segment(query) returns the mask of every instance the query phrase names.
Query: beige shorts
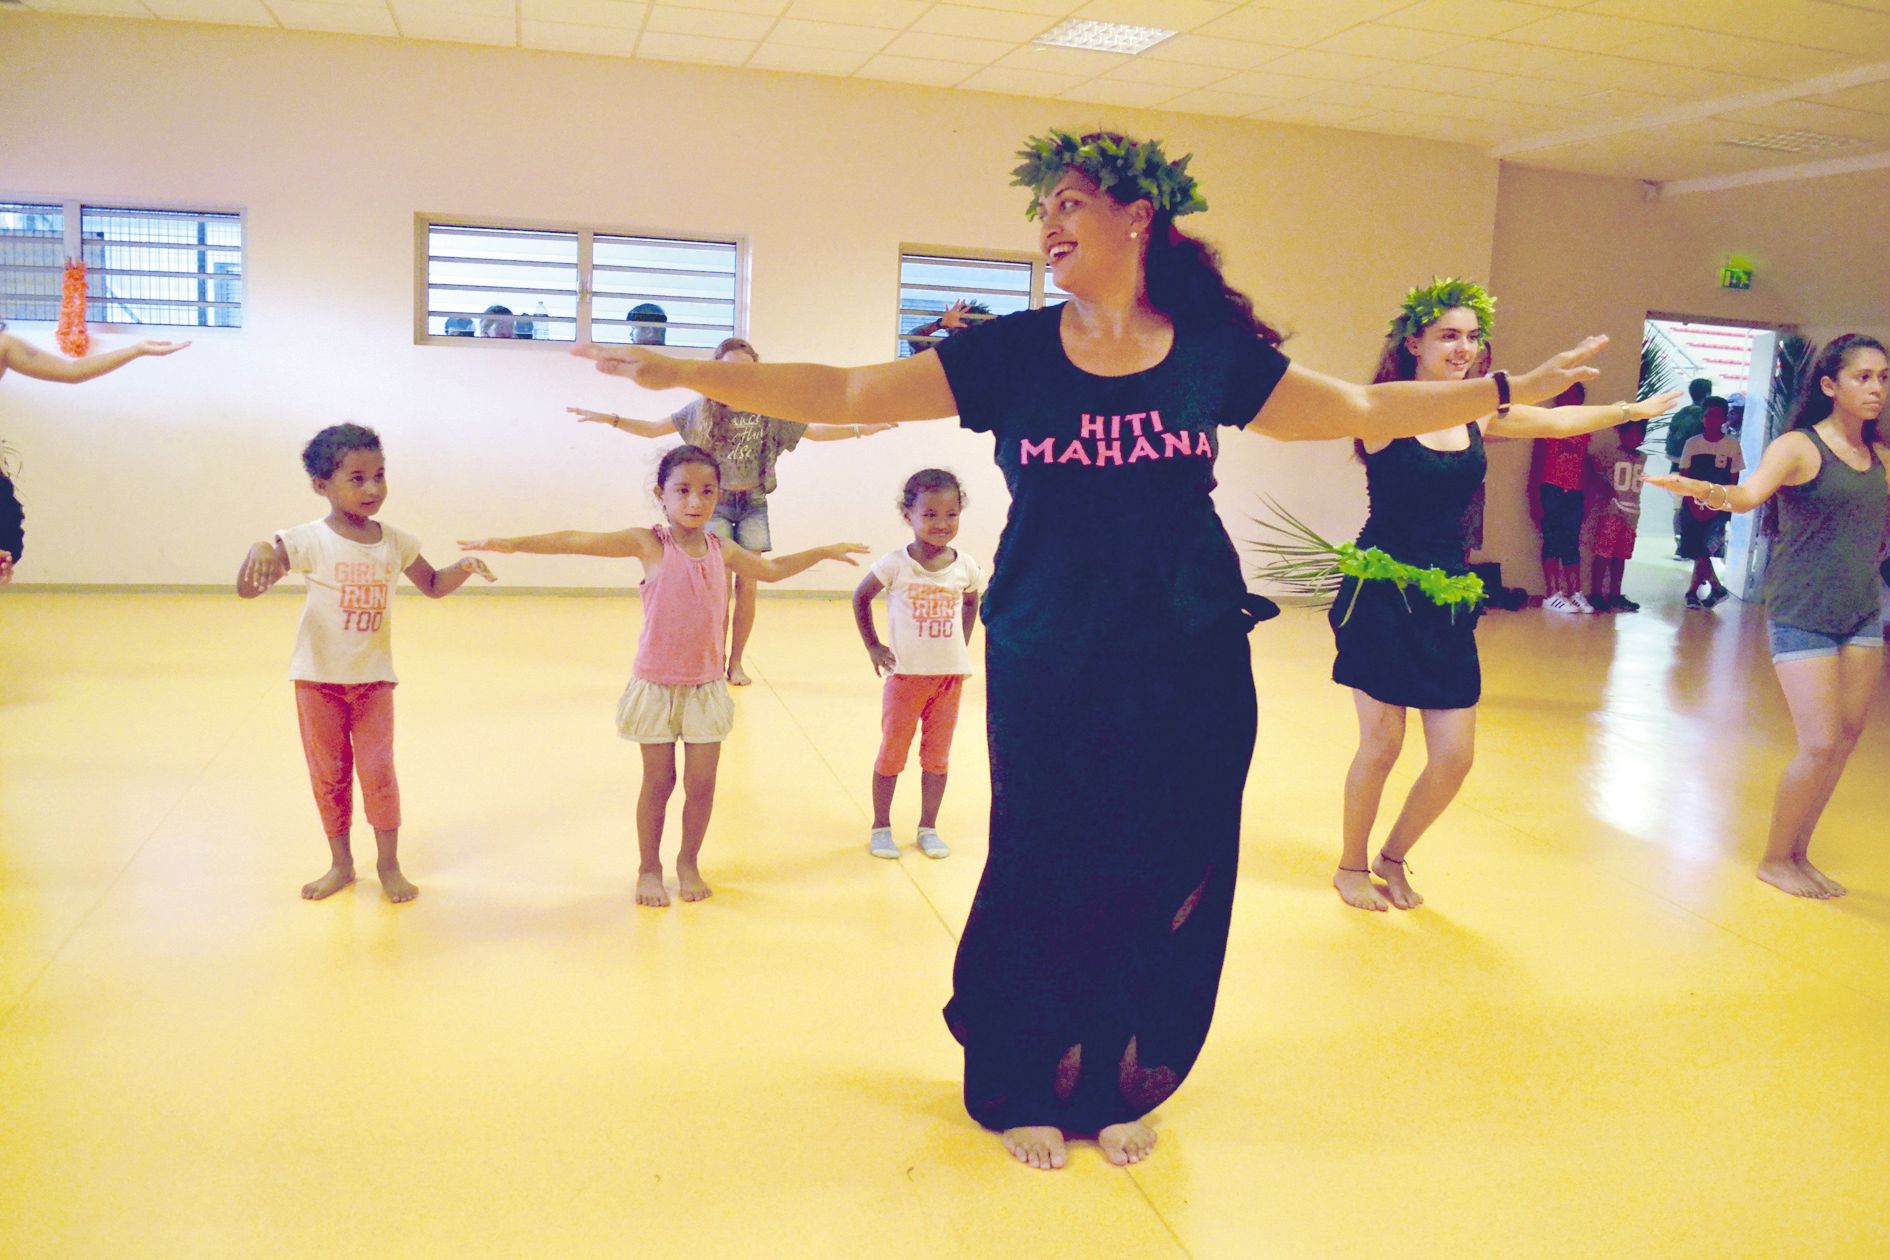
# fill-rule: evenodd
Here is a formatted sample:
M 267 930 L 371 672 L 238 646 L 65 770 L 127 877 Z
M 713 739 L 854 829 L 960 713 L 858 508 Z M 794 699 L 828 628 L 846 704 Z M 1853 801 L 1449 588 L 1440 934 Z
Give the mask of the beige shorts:
M 617 705 L 617 726 L 621 738 L 638 743 L 719 743 L 732 731 L 734 708 L 726 681 L 720 678 L 701 685 L 667 685 L 632 677 Z

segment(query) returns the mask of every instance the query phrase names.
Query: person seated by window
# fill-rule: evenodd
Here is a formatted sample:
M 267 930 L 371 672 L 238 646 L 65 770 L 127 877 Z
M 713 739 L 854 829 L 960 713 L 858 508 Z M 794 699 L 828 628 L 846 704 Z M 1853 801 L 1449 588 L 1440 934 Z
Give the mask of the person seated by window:
M 666 345 L 666 313 L 658 304 L 645 302 L 631 308 L 626 317 L 632 324 L 630 341 L 633 345 Z
M 516 334 L 514 313 L 504 305 L 495 304 L 486 308 L 479 322 L 479 337 L 513 339 Z
M 474 327 L 472 319 L 466 316 L 452 316 L 445 319 L 444 330 L 444 335 L 454 337 L 474 337 Z

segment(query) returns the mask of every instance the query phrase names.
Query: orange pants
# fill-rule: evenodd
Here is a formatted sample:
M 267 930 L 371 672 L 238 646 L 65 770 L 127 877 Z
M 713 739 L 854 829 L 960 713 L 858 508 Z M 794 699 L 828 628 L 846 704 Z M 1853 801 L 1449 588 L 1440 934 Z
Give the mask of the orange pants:
M 353 809 L 352 785 L 358 771 L 367 821 L 375 830 L 391 830 L 401 826 L 399 792 L 393 761 L 393 683 L 335 684 L 295 681 L 295 692 L 300 730 L 311 781 L 325 836 L 346 835 L 351 829 Z
M 963 675 L 893 675 L 885 679 L 882 710 L 882 744 L 875 766 L 875 773 L 883 777 L 895 777 L 903 771 L 915 731 L 923 721 L 919 760 L 924 773 L 943 775 L 948 772 L 949 753 L 958 715 L 964 680 Z

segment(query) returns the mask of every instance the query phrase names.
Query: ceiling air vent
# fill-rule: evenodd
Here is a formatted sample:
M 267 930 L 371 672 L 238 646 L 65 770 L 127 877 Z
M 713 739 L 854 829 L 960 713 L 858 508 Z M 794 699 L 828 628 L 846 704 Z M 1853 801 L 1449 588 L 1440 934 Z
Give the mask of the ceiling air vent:
M 1813 153 L 1848 147 L 1859 143 L 1856 139 L 1805 130 L 1785 130 L 1754 133 L 1750 135 L 1722 142 L 1728 146 L 1792 154 Z
M 1070 18 L 1035 38 L 1032 42 L 1038 44 L 1135 55 L 1175 35 L 1177 31 L 1092 20 Z

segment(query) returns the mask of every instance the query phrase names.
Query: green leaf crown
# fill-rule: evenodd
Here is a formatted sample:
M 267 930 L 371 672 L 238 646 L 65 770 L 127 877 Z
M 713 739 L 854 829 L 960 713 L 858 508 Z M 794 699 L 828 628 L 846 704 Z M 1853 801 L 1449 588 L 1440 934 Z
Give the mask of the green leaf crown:
M 1054 129 L 1043 137 L 1031 137 L 1017 155 L 1025 160 L 1013 170 L 1013 184 L 1031 189 L 1034 195 L 1026 211 L 1028 219 L 1038 217 L 1038 201 L 1048 194 L 1066 171 L 1078 170 L 1093 180 L 1099 189 L 1124 205 L 1143 199 L 1151 201 L 1157 211 L 1179 216 L 1208 209 L 1196 180 L 1186 173 L 1192 153 L 1170 163 L 1163 153 L 1160 140 L 1140 141 L 1108 133 L 1081 135 Z
M 1481 286 L 1469 281 L 1455 278 L 1439 278 L 1434 276 L 1432 285 L 1412 289 L 1404 298 L 1399 314 L 1391 323 L 1388 334 L 1394 336 L 1416 335 L 1452 308 L 1466 308 L 1476 313 L 1482 339 L 1487 342 L 1493 334 L 1495 299 Z

